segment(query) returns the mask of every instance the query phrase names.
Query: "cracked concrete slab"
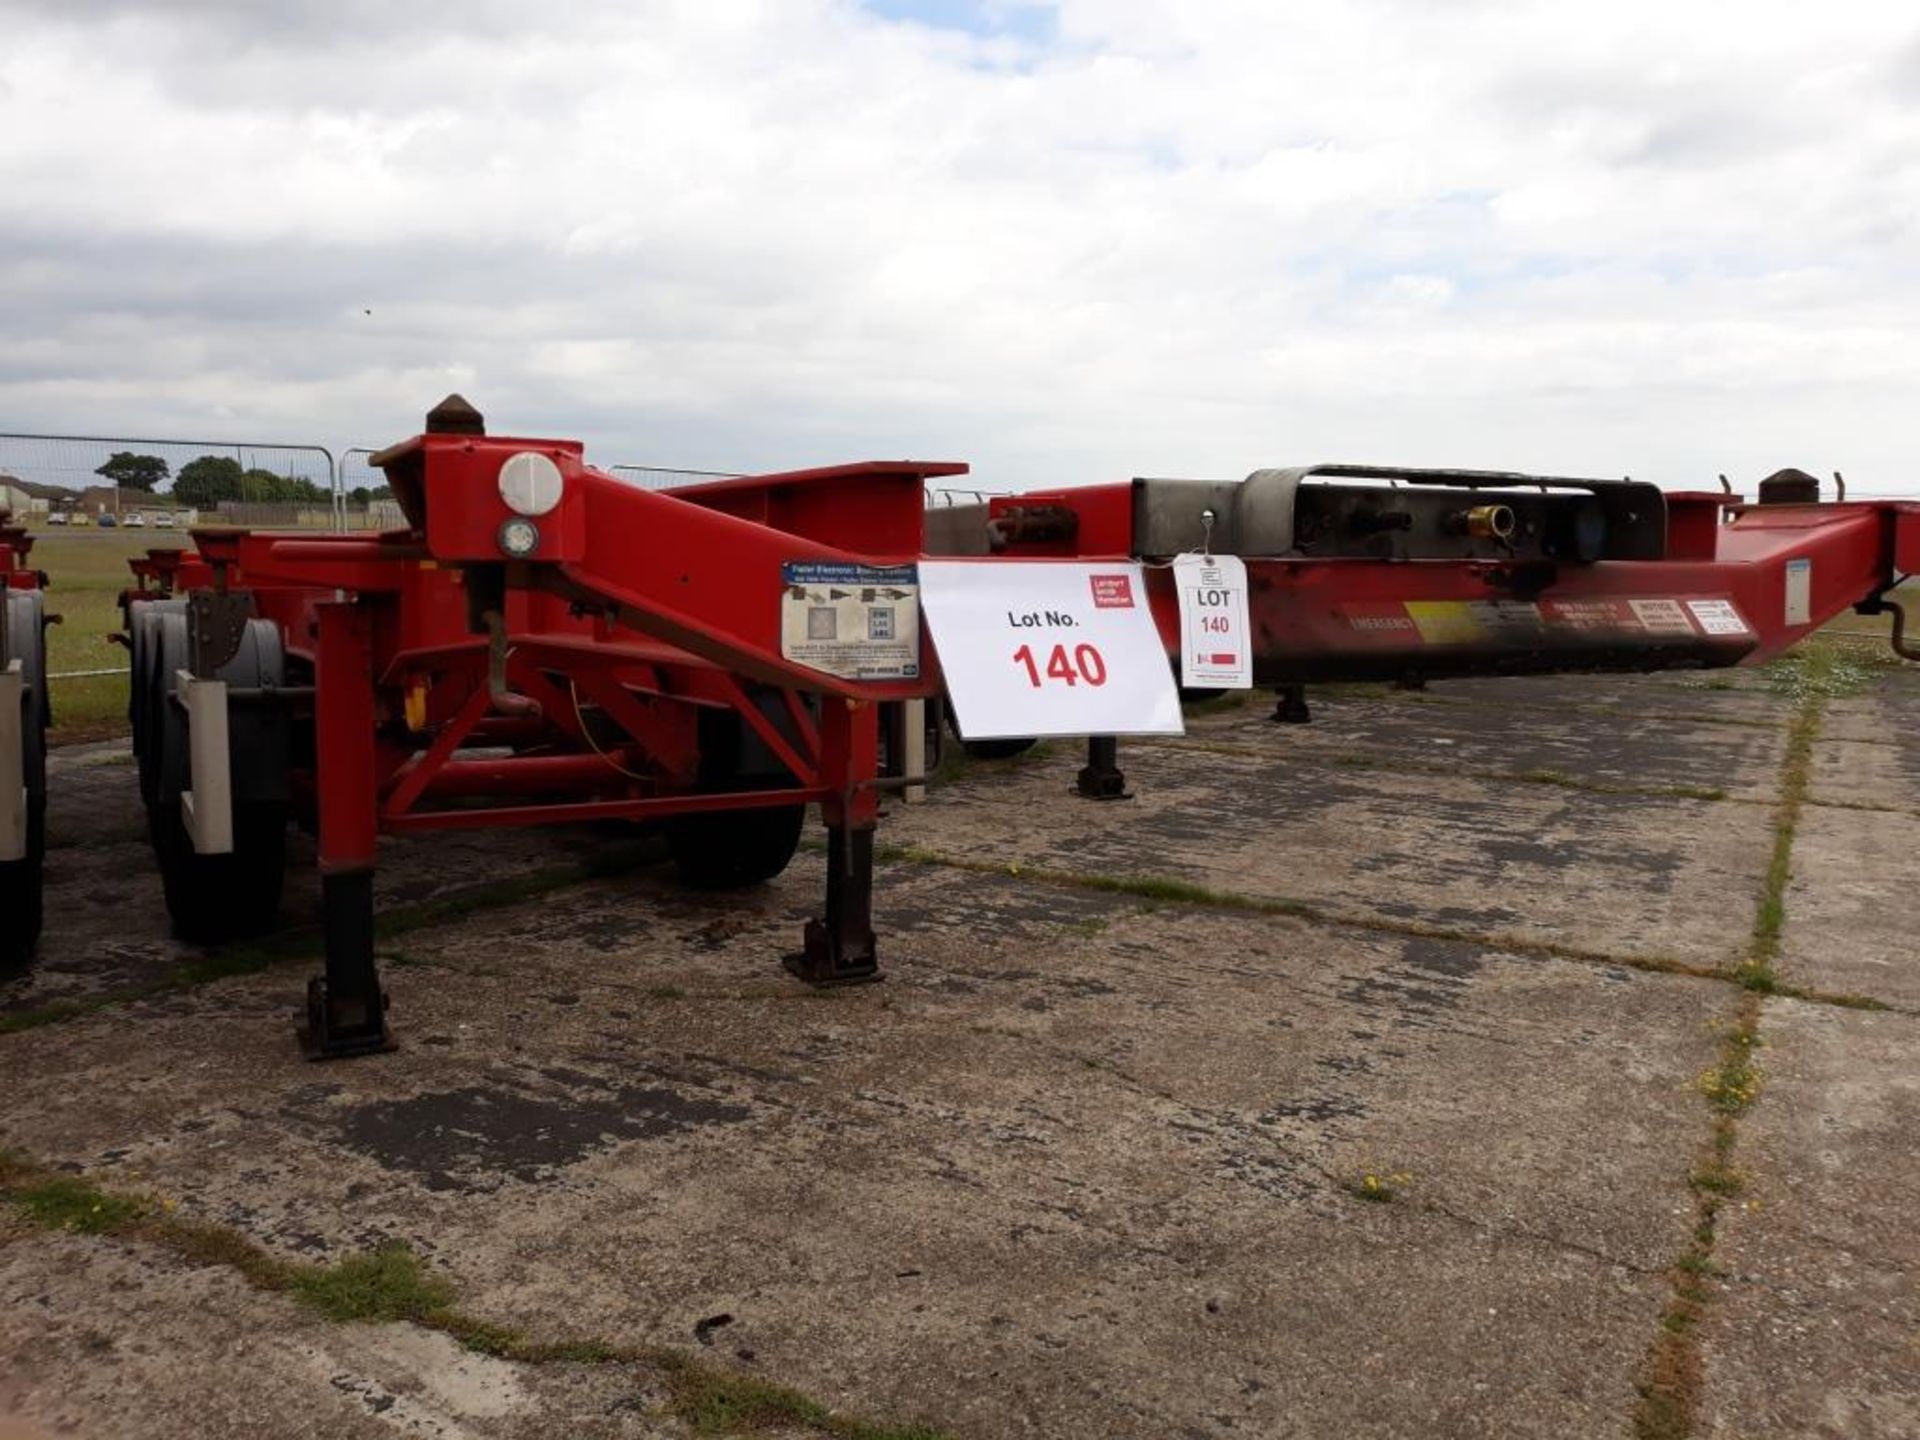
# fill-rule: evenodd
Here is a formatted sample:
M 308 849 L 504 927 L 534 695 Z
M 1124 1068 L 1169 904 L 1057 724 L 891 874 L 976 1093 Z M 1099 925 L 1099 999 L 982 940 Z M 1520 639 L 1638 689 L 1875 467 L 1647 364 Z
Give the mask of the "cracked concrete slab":
M 1629 774 L 1771 798 L 1789 706 L 1769 685 L 1696 692 L 1691 678 L 1479 683 L 1434 706 L 1352 692 L 1321 709 L 1347 726 L 1282 733 L 1249 708 L 1195 726 L 1245 754 L 1122 747 L 1139 799 L 1100 807 L 1065 798 L 1079 754 L 1061 743 L 1030 764 L 975 765 L 922 809 L 893 806 L 881 840 L 1089 874 L 1153 874 L 1350 913 L 1360 928 L 917 863 L 887 863 L 876 884 L 885 984 L 816 994 L 781 971 L 824 880 L 817 850 L 772 884 L 729 897 L 681 892 L 659 866 L 468 914 L 451 908 L 386 947 L 399 1052 L 323 1068 L 298 1060 L 290 1028 L 311 959 L 0 1038 L 0 1141 L 117 1187 L 150 1190 L 287 1258 L 326 1261 L 399 1239 L 458 1284 L 469 1311 L 541 1336 L 667 1344 L 853 1411 L 970 1436 L 1621 1434 L 1694 1212 L 1685 1182 L 1706 1130 L 1697 1084 L 1742 993 L 1728 984 L 1505 948 L 1489 935 L 1720 965 L 1746 940 L 1771 842 L 1771 805 L 1608 794 L 1457 776 L 1287 763 L 1288 752 L 1392 754 L 1416 736 L 1453 740 L 1463 768 L 1496 768 L 1501 754 L 1605 784 Z M 34 1364 L 0 1401 L 39 1426 L 70 1403 L 95 1433 L 193 1437 L 206 1374 L 237 1362 L 271 1434 L 683 1435 L 644 1380 L 619 1366 L 505 1365 L 410 1327 L 326 1327 L 289 1303 L 127 1242 L 9 1231 L 0 1237 L 0 1294 L 50 1297 L 37 1318 L 0 1315 L 0 1345 Z M 166 941 L 128 771 L 104 750 L 62 758 L 48 963 L 0 999 L 16 1009 L 136 983 L 195 953 Z M 585 830 L 409 842 L 383 850 L 383 902 L 443 898 L 476 878 L 545 873 L 609 842 Z M 1898 1391 L 1897 1356 L 1869 1348 L 1858 1363 L 1869 1398 Z M 1872 1195 L 1851 1159 L 1827 1178 L 1847 1206 Z M 294 869 L 287 919 L 309 915 L 310 874 Z M 1808 863 L 1807 914 L 1837 882 Z M 1773 1150 L 1783 1185 L 1807 1163 L 1786 1144 Z M 1383 1204 L 1356 1194 L 1370 1174 L 1396 1192 Z M 1732 725 L 1687 718 L 1724 705 Z
M 1768 807 L 1677 798 L 1597 794 L 1544 785 L 1377 769 L 1336 770 L 1290 766 L 1284 735 L 1259 748 L 1227 753 L 1121 745 L 1121 762 L 1138 789 L 1134 800 L 1095 806 L 1067 798 L 1082 754 L 1063 742 L 1036 759 L 988 766 L 944 804 L 903 813 L 888 829 L 888 838 L 982 864 L 1018 863 L 1104 876 L 1157 876 L 1267 900 L 1308 902 L 1335 914 L 1440 927 L 1707 966 L 1730 964 L 1747 934 L 1764 869 L 1772 816 Z M 1004 824 L 1009 810 L 1022 816 L 1016 831 Z
M 543 912 L 532 905 L 413 937 L 391 982 L 407 1048 L 371 1064 L 314 1069 L 296 1059 L 283 1027 L 297 977 L 275 974 L 224 984 L 217 1011 L 197 995 L 16 1037 L 1 1057 L 17 1098 L 6 1133 L 30 1151 L 158 1192 L 292 1255 L 322 1257 L 402 1238 L 456 1278 L 480 1314 L 536 1330 L 688 1344 L 701 1318 L 727 1312 L 730 1351 L 835 1402 L 939 1421 L 966 1435 L 1322 1434 L 1330 1421 L 1371 1434 L 1427 1434 L 1484 1420 L 1563 1433 L 1618 1425 L 1631 1402 L 1631 1373 L 1665 1294 L 1660 1269 L 1681 1235 L 1694 1072 L 1710 1058 L 1721 985 L 1434 943 L 1323 931 L 1290 919 L 1190 913 L 993 877 L 962 876 L 971 924 L 956 923 L 949 875 L 922 866 L 891 869 L 881 921 L 901 952 L 887 984 L 823 1000 L 769 973 L 768 944 L 791 927 L 817 874 L 811 863 L 741 915 L 711 897 L 660 898 L 621 880 L 571 896 L 573 935 L 535 947 Z M 1346 1189 L 1369 1172 L 1406 1173 L 1399 1202 L 1371 1204 Z M 52 1070 L 55 1059 L 90 1076 L 83 1095 Z M 969 934 L 1004 909 L 1005 933 Z
M 93 1440 L 143 1440 L 162 1435 L 222 1440 L 391 1440 L 396 1435 L 452 1440 L 530 1440 L 559 1433 L 594 1440 L 647 1440 L 685 1433 L 662 1416 L 664 1393 L 627 1367 L 529 1366 L 473 1354 L 443 1335 L 402 1324 L 330 1325 L 287 1299 L 255 1292 L 228 1270 L 191 1264 L 148 1245 L 69 1234 L 27 1234 L 0 1221 L 0 1344 L 8 1361 L 0 1379 L 0 1438 L 31 1440 L 77 1435 Z
M 1920 815 L 1809 807 L 1800 814 L 1785 904 L 1789 918 L 1778 968 L 1783 979 L 1799 987 L 1865 997 L 1920 1011 L 1920 923 L 1913 905 L 1920 892 Z
M 1804 1437 L 1862 1440 L 1920 1434 L 1920 1245 L 1911 1220 L 1920 1207 L 1920 1022 L 1907 1015 L 1865 1013 L 1778 999 L 1767 1001 L 1762 1025 L 1765 1084 L 1760 1100 L 1741 1122 L 1737 1165 L 1747 1180 L 1743 1196 L 1724 1210 L 1716 1259 L 1726 1279 L 1704 1331 L 1703 1431 L 1717 1440 L 1771 1440 Z
M 1270 697 L 1252 694 L 1243 706 L 1196 715 L 1189 723 L 1190 738 L 1206 743 L 1238 743 L 1277 761 L 1336 764 L 1349 759 L 1372 759 L 1407 769 L 1430 767 L 1512 773 L 1547 772 L 1590 785 L 1653 789 L 1681 787 L 1718 790 L 1743 799 L 1772 799 L 1784 742 L 1781 702 L 1766 696 L 1759 724 L 1676 724 L 1673 713 L 1641 709 L 1615 715 L 1595 706 L 1625 709 L 1625 701 L 1651 693 L 1656 704 L 1669 701 L 1667 691 L 1630 690 L 1601 676 L 1555 683 L 1549 704 L 1538 681 L 1466 681 L 1438 683 L 1425 692 L 1389 692 L 1383 696 L 1361 687 L 1309 688 L 1314 721 L 1306 725 L 1275 724 Z

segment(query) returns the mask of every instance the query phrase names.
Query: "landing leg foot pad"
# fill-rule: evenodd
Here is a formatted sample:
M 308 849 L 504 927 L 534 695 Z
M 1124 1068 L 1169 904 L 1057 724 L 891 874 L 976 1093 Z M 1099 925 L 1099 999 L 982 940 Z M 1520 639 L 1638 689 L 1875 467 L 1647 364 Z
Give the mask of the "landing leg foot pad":
M 814 920 L 808 923 L 806 934 L 807 950 L 783 957 L 783 966 L 798 979 L 817 988 L 834 988 L 874 983 L 885 979 L 872 948 L 868 948 L 863 957 L 839 957 L 833 956 L 824 921 Z
M 1271 717 L 1275 723 L 1290 724 L 1310 724 L 1312 717 L 1304 685 L 1278 686 L 1276 707 Z
M 1124 800 L 1133 798 L 1126 788 L 1126 778 L 1118 763 L 1117 738 L 1109 736 L 1088 738 L 1088 763 L 1078 773 L 1075 792 L 1080 797 L 1098 801 Z
M 298 1034 L 305 1057 L 315 1061 L 348 1058 L 391 1051 L 397 1048 L 386 1021 L 388 998 L 384 989 L 377 990 L 375 1003 L 335 1001 L 330 997 L 326 977 L 316 976 L 309 980 L 305 1021 Z

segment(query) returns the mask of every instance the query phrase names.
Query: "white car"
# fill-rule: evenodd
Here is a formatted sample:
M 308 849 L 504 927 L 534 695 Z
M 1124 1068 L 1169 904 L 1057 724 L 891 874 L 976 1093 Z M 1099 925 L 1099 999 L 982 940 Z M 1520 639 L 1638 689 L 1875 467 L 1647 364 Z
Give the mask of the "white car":
M 133 512 L 125 517 L 123 524 L 130 528 L 144 528 L 146 524 L 145 516 L 139 512 Z
M 67 526 L 69 517 L 65 511 L 52 511 L 48 514 L 46 523 L 50 526 Z
M 173 514 L 169 512 L 158 512 L 153 519 L 153 523 L 156 528 L 173 528 L 175 523 Z

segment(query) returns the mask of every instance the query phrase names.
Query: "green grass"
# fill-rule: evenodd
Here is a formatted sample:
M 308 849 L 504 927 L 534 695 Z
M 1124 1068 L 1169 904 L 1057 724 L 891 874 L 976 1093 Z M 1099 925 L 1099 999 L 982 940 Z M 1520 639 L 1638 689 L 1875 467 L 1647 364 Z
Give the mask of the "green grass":
M 107 1189 L 79 1176 L 60 1174 L 18 1151 L 0 1149 L 0 1204 L 9 1205 L 20 1220 L 38 1229 L 108 1235 L 158 1247 L 192 1263 L 229 1269 L 257 1290 L 289 1297 L 333 1323 L 409 1323 L 440 1332 L 472 1351 L 526 1364 L 617 1364 L 652 1370 L 667 1393 L 666 1409 L 699 1436 L 723 1436 L 798 1430 L 845 1440 L 944 1440 L 943 1433 L 924 1424 L 875 1422 L 841 1412 L 779 1383 L 707 1363 L 683 1351 L 656 1345 L 628 1345 L 587 1337 L 540 1340 L 458 1309 L 454 1283 L 432 1272 L 416 1253 L 397 1242 L 327 1264 L 281 1259 L 231 1228 L 177 1217 L 171 1201 Z
M 142 1217 L 147 1207 L 136 1198 L 111 1194 L 76 1176 L 51 1176 L 23 1186 L 12 1192 L 12 1198 L 28 1222 L 47 1229 L 99 1234 L 117 1232 Z
M 48 661 L 50 673 L 111 668 L 125 672 L 126 652 L 106 639 L 122 624 L 116 596 L 133 580 L 126 561 L 152 548 L 190 543 L 182 531 L 79 528 L 64 530 L 36 529 L 31 562 L 48 575 L 47 607 L 63 621 L 48 630 Z M 54 743 L 103 738 L 126 733 L 126 674 L 120 674 L 50 682 L 54 724 L 49 737 Z
M 421 1324 L 452 1305 L 455 1296 L 450 1283 L 426 1272 L 418 1256 L 401 1244 L 387 1244 L 365 1255 L 348 1257 L 330 1266 L 302 1268 L 289 1275 L 288 1292 L 327 1318 L 336 1321 L 405 1321 Z

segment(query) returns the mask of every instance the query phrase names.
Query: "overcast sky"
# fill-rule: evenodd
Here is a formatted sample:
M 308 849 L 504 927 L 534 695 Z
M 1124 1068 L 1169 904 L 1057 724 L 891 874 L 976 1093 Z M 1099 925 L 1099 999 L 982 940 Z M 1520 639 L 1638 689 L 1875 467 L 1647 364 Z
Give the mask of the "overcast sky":
M 585 438 L 597 460 L 765 469 L 874 455 L 969 459 L 984 486 L 1087 482 L 1141 474 L 1235 476 L 1261 466 L 1332 459 L 1623 474 L 1681 486 L 1797 465 L 1882 491 L 1920 482 L 1920 15 L 1911 4 L 1320 0 L 866 0 L 199 0 L 0 0 L 0 428 L 380 443 L 405 435 L 444 392 L 463 391 L 498 430 Z

